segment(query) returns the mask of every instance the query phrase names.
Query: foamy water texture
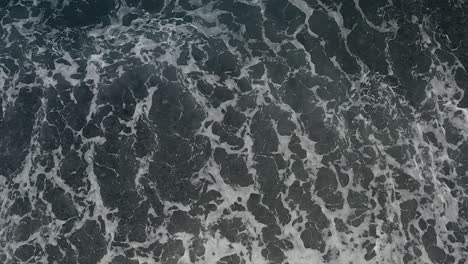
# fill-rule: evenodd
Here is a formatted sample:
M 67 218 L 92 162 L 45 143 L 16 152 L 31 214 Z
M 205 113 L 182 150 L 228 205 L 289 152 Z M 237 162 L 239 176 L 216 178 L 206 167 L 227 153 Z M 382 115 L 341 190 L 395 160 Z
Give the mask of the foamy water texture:
M 118 0 L 5 0 L 0 2 L 0 241 L 0 263 L 94 264 L 211 263 L 219 264 L 414 263 L 468 264 L 468 91 L 468 8 L 464 0 Z

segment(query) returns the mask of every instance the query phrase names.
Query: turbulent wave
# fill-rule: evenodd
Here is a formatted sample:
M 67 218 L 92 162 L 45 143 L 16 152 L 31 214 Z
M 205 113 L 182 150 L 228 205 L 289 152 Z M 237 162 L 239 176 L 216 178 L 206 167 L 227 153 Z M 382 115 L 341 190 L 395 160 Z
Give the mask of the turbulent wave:
M 0 2 L 0 203 L 0 263 L 111 263 L 118 264 L 159 263 L 290 263 L 466 263 L 468 259 L 468 92 L 468 29 L 468 5 L 464 1 L 334 0 L 165 0 L 13 0 Z

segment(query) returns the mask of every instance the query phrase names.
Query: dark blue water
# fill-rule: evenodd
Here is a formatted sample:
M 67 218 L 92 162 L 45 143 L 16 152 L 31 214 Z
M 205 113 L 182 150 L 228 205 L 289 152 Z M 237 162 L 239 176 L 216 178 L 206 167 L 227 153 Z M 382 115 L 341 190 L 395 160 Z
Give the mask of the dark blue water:
M 214 263 L 218 264 L 413 263 L 463 264 L 468 262 L 468 96 L 468 4 L 461 0 L 320 0 L 174 0 L 4 0 L 0 2 L 0 246 L 0 263 L 121 264 L 163 264 Z

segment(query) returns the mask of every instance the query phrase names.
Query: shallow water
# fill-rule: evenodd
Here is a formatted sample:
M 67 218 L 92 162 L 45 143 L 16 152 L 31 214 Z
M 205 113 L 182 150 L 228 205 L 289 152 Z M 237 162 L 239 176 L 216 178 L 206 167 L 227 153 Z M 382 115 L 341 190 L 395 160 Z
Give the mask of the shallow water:
M 0 1 L 0 214 L 0 263 L 108 263 L 121 264 L 180 263 L 253 264 L 270 263 L 309 264 L 322 263 L 468 263 L 468 117 L 468 73 L 468 4 L 460 0 L 441 1 L 357 0 L 215 0 L 21 0 Z

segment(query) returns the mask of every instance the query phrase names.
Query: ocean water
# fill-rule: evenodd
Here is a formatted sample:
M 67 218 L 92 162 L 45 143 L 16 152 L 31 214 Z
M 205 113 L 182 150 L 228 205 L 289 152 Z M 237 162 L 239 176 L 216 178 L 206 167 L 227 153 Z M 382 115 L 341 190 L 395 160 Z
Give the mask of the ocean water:
M 95 264 L 211 263 L 216 264 L 318 264 L 411 263 L 468 264 L 468 91 L 468 3 L 462 0 L 75 0 L 1 0 L 0 11 L 0 263 Z

